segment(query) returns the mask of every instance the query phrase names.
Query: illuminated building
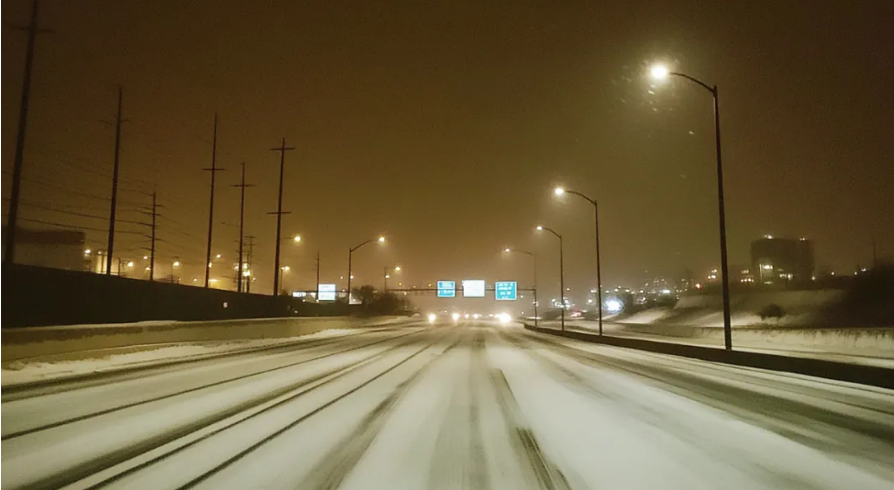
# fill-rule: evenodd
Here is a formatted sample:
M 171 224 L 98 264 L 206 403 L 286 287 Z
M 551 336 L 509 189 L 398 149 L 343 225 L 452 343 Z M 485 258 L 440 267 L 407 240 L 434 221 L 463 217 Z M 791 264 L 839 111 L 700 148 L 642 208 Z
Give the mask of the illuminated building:
M 815 267 L 813 242 L 804 238 L 798 239 L 779 238 L 768 235 L 761 239 L 751 242 L 751 274 L 755 281 L 766 284 L 781 282 L 803 282 L 810 281 Z

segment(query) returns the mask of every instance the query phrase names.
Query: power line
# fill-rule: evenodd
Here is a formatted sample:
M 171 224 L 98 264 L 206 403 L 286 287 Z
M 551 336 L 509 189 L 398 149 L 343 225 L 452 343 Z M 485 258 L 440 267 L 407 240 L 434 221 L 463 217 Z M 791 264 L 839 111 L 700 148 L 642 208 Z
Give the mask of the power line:
M 113 178 L 112 174 L 99 170 L 93 166 L 83 164 L 75 163 L 70 156 L 64 156 L 60 154 L 61 152 L 52 153 L 39 149 L 34 149 L 33 152 L 43 155 L 46 157 L 53 159 L 54 163 L 60 163 L 73 169 L 92 174 L 105 178 Z M 139 179 L 119 177 L 119 180 L 128 182 L 142 186 L 150 186 L 154 184 Z M 118 186 L 122 189 L 126 189 L 132 192 L 136 192 L 151 196 L 151 192 L 140 189 Z
M 102 206 L 94 206 L 64 203 L 60 204 L 67 209 L 71 209 L 89 211 L 100 211 L 104 212 L 108 210 L 108 207 Z M 36 206 L 45 205 L 35 201 L 27 200 L 20 200 L 21 204 L 24 205 Z M 140 208 L 128 207 L 121 209 L 119 206 L 119 209 L 127 212 L 139 212 Z M 3 196 L 4 206 L 9 200 L 9 198 Z M 59 203 L 53 202 L 49 204 L 57 204 Z
M 71 194 L 93 199 L 111 202 L 110 198 L 100 196 L 81 191 L 72 190 L 65 187 L 54 184 L 44 181 L 36 179 L 22 177 L 22 180 L 48 188 Z M 119 201 L 119 203 L 123 203 L 130 206 L 142 206 L 143 204 L 130 201 Z
M 166 239 L 157 238 L 157 242 L 165 243 L 176 248 L 190 252 L 195 252 L 197 256 L 203 252 L 199 249 L 196 249 L 182 244 L 178 242 L 174 242 Z
M 167 223 L 165 226 L 165 229 L 174 231 L 176 233 L 186 237 L 195 239 L 199 239 L 199 237 L 189 232 L 183 231 L 180 227 L 175 226 L 171 223 Z M 167 220 L 171 219 L 163 215 L 158 216 Z M 179 222 L 173 222 L 179 224 Z M 181 226 L 186 226 L 185 224 Z
M 91 227 L 71 225 L 56 222 L 26 218 L 17 218 L 21 221 L 23 221 L 59 227 L 73 229 L 88 231 L 95 231 L 106 232 L 109 230 L 106 229 Z M 134 234 L 139 235 L 143 232 L 132 231 L 119 231 L 118 233 Z
M 22 201 L 21 205 L 29 207 L 76 216 L 95 219 L 107 220 L 107 217 L 93 215 L 71 211 L 33 203 Z M 148 226 L 148 224 L 143 222 L 131 220 L 117 219 L 118 222 Z

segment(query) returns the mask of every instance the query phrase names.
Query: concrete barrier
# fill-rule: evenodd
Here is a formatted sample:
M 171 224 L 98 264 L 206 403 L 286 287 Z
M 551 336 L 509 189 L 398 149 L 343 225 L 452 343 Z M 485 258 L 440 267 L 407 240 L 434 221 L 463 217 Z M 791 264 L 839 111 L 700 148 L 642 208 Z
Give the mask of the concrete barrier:
M 330 329 L 368 327 L 414 321 L 406 317 L 377 317 L 369 318 L 347 317 L 292 317 L 284 318 L 189 322 L 145 322 L 122 324 L 57 326 L 53 327 L 33 327 L 2 330 L 2 358 L 4 362 L 49 356 L 57 356 L 70 353 L 137 346 L 152 346 L 162 344 L 257 339 L 285 338 L 308 334 Z
M 540 333 L 558 336 L 588 342 L 615 346 L 727 364 L 800 374 L 885 388 L 894 389 L 894 370 L 873 366 L 843 363 L 816 359 L 739 351 L 672 343 L 622 337 L 602 336 L 576 331 L 562 331 L 548 328 L 534 327 L 525 323 L 526 329 Z

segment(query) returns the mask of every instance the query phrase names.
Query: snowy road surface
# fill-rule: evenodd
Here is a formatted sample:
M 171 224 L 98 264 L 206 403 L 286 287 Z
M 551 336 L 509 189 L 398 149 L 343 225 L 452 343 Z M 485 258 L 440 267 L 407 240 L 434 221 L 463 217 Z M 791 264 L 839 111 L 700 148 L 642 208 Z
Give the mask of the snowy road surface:
M 184 365 L 154 367 L 140 372 L 3 393 L 2 411 L 2 488 L 291 488 L 414 489 L 418 488 L 771 489 L 893 489 L 894 481 L 894 391 L 583 343 L 529 332 L 515 326 L 472 322 L 421 327 L 403 327 L 308 341 L 276 350 L 219 357 Z

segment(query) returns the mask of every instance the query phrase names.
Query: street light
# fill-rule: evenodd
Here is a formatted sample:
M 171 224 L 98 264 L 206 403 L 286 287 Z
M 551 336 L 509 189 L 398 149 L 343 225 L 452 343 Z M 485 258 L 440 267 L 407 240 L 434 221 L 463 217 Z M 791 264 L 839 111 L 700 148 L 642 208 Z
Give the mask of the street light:
M 287 266 L 282 266 L 280 269 L 280 279 L 279 283 L 281 288 L 285 290 L 284 285 L 283 274 L 290 271 L 290 267 L 286 265 Z
M 503 249 L 505 253 L 516 253 L 523 254 L 527 255 L 531 257 L 533 261 L 533 273 L 534 305 L 534 317 L 535 327 L 539 326 L 538 325 L 538 311 L 537 288 L 537 266 L 536 255 L 532 252 L 524 250 L 514 250 L 510 248 Z M 538 230 L 542 228 L 539 226 Z
M 172 265 L 171 270 L 171 281 L 172 285 L 175 282 L 175 278 L 174 269 L 180 267 L 181 264 L 179 260 L 175 258 L 171 265 Z M 179 278 L 177 280 L 179 283 Z
M 277 244 L 277 248 L 276 263 L 275 265 L 279 265 L 279 243 L 286 241 L 291 241 L 296 244 L 302 241 L 301 235 L 296 235 L 291 238 L 281 238 L 278 236 L 276 237 L 280 240 Z M 274 290 L 273 295 L 278 297 L 280 289 L 283 289 L 281 282 L 282 272 L 283 270 L 281 266 L 280 269 L 279 274 L 274 276 Z
M 602 294 L 601 271 L 600 242 L 598 212 L 598 206 L 597 201 L 579 192 L 571 190 L 567 190 L 561 187 L 556 187 L 553 193 L 557 196 L 561 196 L 567 193 L 575 195 L 584 199 L 593 205 L 594 210 L 595 222 L 596 252 L 597 286 L 598 291 L 599 313 L 599 335 L 603 335 L 603 309 Z
M 726 231 L 721 146 L 720 118 L 719 114 L 718 91 L 717 85 L 711 86 L 693 77 L 683 73 L 670 71 L 664 65 L 654 65 L 651 70 L 652 77 L 657 80 L 662 80 L 672 76 L 678 76 L 697 84 L 710 92 L 713 98 L 715 133 L 716 166 L 718 193 L 719 221 L 721 265 L 721 272 L 723 307 L 724 335 L 725 349 L 732 350 L 732 344 L 730 300 Z
M 536 228 L 537 231 L 547 231 L 551 233 L 559 239 L 560 251 L 560 290 L 561 312 L 561 330 L 565 331 L 565 304 L 564 295 L 565 291 L 564 282 L 564 270 L 563 247 L 563 240 L 560 234 L 550 228 L 539 225 Z
M 662 80 L 666 79 L 669 74 L 667 67 L 660 65 L 654 65 L 651 69 L 651 77 L 657 80 Z
M 391 277 L 388 270 L 392 270 L 394 272 L 398 272 L 402 271 L 400 266 L 396 266 L 392 268 L 390 268 L 386 266 L 384 269 L 383 278 L 384 276 L 384 291 L 387 292 L 387 280 Z
M 380 236 L 377 238 L 372 238 L 365 241 L 349 249 L 348 279 L 347 290 L 347 300 L 348 308 L 350 307 L 351 291 L 351 285 L 353 277 L 352 272 L 352 256 L 355 251 L 366 245 L 371 242 L 376 241 L 379 243 L 385 243 L 385 236 Z

